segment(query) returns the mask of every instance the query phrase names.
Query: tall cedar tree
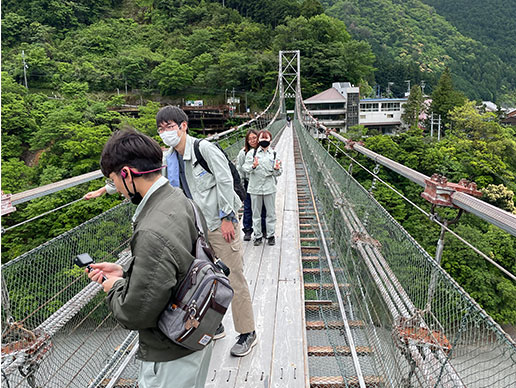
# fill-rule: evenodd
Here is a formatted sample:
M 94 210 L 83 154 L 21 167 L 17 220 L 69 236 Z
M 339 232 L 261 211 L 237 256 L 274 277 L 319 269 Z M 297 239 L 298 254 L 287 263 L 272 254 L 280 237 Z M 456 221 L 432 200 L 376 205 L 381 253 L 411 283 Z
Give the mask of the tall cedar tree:
M 435 115 L 441 115 L 442 123 L 447 124 L 450 122 L 448 116 L 449 113 L 454 107 L 461 106 L 466 102 L 466 98 L 463 93 L 454 89 L 450 69 L 446 67 L 441 76 L 437 85 L 432 94 L 431 112 Z
M 419 116 L 423 109 L 423 105 L 424 99 L 420 85 L 414 85 L 411 89 L 407 102 L 404 106 L 404 112 L 402 115 L 402 120 L 408 125 L 410 129 L 416 129 L 419 121 Z

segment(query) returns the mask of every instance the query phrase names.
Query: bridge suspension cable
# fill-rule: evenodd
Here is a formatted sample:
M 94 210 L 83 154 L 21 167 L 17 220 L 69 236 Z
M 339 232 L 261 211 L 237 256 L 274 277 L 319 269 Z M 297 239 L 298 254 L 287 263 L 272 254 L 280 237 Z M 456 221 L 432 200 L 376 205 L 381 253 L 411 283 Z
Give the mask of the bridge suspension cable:
M 376 153 L 357 143 L 345 138 L 336 132 L 330 130 L 314 118 L 306 107 L 301 95 L 300 84 L 297 89 L 296 104 L 296 114 L 298 118 L 312 135 L 318 137 L 322 134 L 326 139 L 330 134 L 345 144 L 350 148 L 366 156 L 374 161 L 405 177 L 415 183 L 423 187 L 427 187 L 427 182 L 431 179 L 425 175 L 381 155 Z M 458 208 L 469 212 L 477 216 L 515 236 L 516 236 L 516 215 L 512 214 L 462 192 L 448 189 L 451 203 Z M 516 281 L 516 276 L 500 265 L 488 256 L 456 233 L 443 223 L 438 220 L 434 215 L 430 214 L 422 209 L 378 177 L 339 148 L 344 154 L 362 167 L 376 179 L 380 181 L 428 217 L 433 222 L 439 225 L 445 230 L 449 232 L 487 261 L 493 265 L 514 281 Z
M 459 235 L 442 222 L 437 219 L 434 214 L 432 214 L 423 209 L 398 190 L 378 176 L 377 174 L 370 170 L 350 155 L 337 144 L 333 143 L 336 148 L 352 161 L 372 176 L 398 195 L 408 203 L 427 217 L 431 221 L 437 224 L 447 231 L 482 257 L 514 281 L 516 281 L 516 276 L 510 272 L 477 248 L 465 239 Z

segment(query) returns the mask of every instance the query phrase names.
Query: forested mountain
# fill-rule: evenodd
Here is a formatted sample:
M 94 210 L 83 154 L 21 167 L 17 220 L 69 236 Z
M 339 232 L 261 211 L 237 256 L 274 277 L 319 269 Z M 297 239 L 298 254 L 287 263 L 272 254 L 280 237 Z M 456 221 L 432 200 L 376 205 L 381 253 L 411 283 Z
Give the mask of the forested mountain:
M 423 79 L 430 88 L 424 91 L 430 91 L 445 66 L 449 66 L 454 75 L 455 85 L 470 98 L 496 101 L 502 103 L 515 97 L 516 83 L 516 62 L 514 58 L 516 50 L 516 31 L 514 19 L 516 3 L 499 0 L 476 1 L 414 0 L 328 0 L 323 2 L 326 7 L 326 13 L 344 21 L 353 37 L 370 42 L 376 57 L 376 80 L 385 88 L 388 82 L 395 82 L 394 87 L 396 91 L 407 90 L 405 80 L 419 81 Z M 435 4 L 437 9 L 430 6 Z M 484 28 L 488 23 L 489 29 Z
M 348 80 L 357 84 L 373 78 L 373 55 L 368 44 L 352 39 L 343 22 L 325 15 L 320 3 L 309 0 L 302 3 L 296 1 L 264 2 L 266 15 L 277 15 L 264 23 L 258 22 L 219 2 L 191 0 L 140 0 L 110 1 L 74 0 L 63 2 L 44 0 L 2 1 L 2 191 L 14 193 L 88 172 L 97 169 L 102 146 L 112 131 L 128 124 L 159 139 L 156 132 L 154 117 L 162 101 L 180 103 L 182 99 L 203 99 L 214 104 L 222 104 L 226 91 L 234 88 L 243 101 L 245 93 L 252 111 L 258 111 L 270 102 L 277 82 L 278 50 L 302 49 L 303 86 L 307 96 L 328 87 L 332 80 Z M 64 211 L 69 217 L 56 213 L 16 229 L 2 237 L 2 260 L 8 260 L 62 232 L 113 204 L 113 199 L 102 202 L 81 202 L 72 206 L 80 216 L 74 216 L 72 209 Z M 100 182 L 94 182 L 86 187 L 32 201 L 4 220 L 8 226 L 70 202 Z M 144 103 L 137 119 L 120 115 L 111 109 L 128 101 Z M 23 62 L 25 60 L 28 89 L 22 86 L 25 82 Z
M 391 88 L 398 96 L 407 90 L 406 79 L 414 85 L 424 79 L 427 92 L 444 90 L 441 107 L 445 106 L 450 124 L 441 143 L 415 129 L 395 137 L 368 136 L 366 146 L 428 175 L 438 171 L 454 181 L 464 178 L 476 181 L 488 201 L 513 212 L 516 169 L 516 134 L 513 128 L 500 125 L 495 115 L 478 111 L 472 102 L 466 102 L 460 91 L 472 98 L 516 100 L 514 20 L 508 21 L 509 13 L 494 12 L 488 20 L 505 25 L 499 31 L 480 29 L 483 13 L 467 9 L 466 1 L 456 0 L 464 6 L 459 11 L 439 0 L 225 0 L 187 0 L 7 0 L 2 2 L 2 191 L 14 193 L 95 170 L 103 145 L 113 131 L 128 124 L 158 139 L 154 117 L 162 102 L 180 103 L 182 99 L 203 99 L 212 103 L 223 103 L 225 92 L 234 88 L 240 97 L 247 95 L 252 111 L 259 111 L 270 101 L 277 81 L 277 51 L 300 49 L 303 94 L 305 98 L 328 88 L 334 81 L 351 81 L 365 91 L 378 82 L 385 89 L 388 82 L 395 82 Z M 498 271 L 454 242 L 446 246 L 442 265 L 500 322 L 516 323 L 516 286 Z M 116 195 L 78 203 L 2 234 L 2 262 L 7 261 L 119 203 Z M 509 270 L 516 273 L 516 240 L 505 232 L 467 215 L 456 229 Z M 374 195 L 428 252 L 434 252 L 438 231 L 424 224 L 412 208 L 379 185 Z M 19 205 L 18 210 L 1 220 L 6 228 L 80 198 L 84 193 L 104 185 L 100 180 Z M 384 177 L 417 202 L 420 191 L 386 172 Z M 139 101 L 139 118 L 126 117 L 111 109 L 125 103 Z M 498 6 L 498 0 L 485 0 L 482 6 Z M 357 175 L 366 186 L 371 178 Z M 437 87 L 445 77 L 447 88 Z M 28 89 L 24 86 L 24 60 Z M 478 26 L 467 24 L 470 17 Z
M 464 35 L 468 36 L 482 43 L 488 47 L 503 60 L 508 63 L 516 64 L 516 2 L 504 0 L 456 0 L 452 1 L 444 0 L 422 0 L 422 2 L 435 8 L 437 12 L 455 27 Z

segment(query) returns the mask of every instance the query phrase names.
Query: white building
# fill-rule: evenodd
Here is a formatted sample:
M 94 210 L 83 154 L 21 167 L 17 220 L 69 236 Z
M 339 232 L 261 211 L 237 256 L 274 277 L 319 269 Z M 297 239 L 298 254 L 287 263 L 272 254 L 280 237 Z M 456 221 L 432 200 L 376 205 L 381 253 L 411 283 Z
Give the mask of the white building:
M 375 98 L 371 99 L 364 99 L 360 100 L 360 104 L 359 123 L 370 129 L 376 129 L 385 134 L 392 133 L 396 129 L 402 125 L 401 116 L 403 112 L 403 105 L 407 102 L 407 98 Z
M 350 127 L 358 124 L 363 125 L 367 128 L 376 129 L 383 133 L 392 133 L 394 130 L 402 125 L 401 116 L 403 112 L 403 106 L 406 102 L 408 98 L 400 98 L 388 99 L 384 98 L 359 100 L 359 88 L 352 85 L 348 82 L 337 82 L 332 84 L 332 88 L 326 90 L 303 101 L 312 115 L 316 119 L 327 127 L 334 128 L 344 132 Z
M 348 82 L 341 83 L 337 82 L 332 84 L 332 88 L 326 90 L 303 101 L 312 115 L 316 119 L 327 127 L 333 128 L 337 128 L 344 131 L 349 127 L 358 124 L 359 120 L 358 116 L 359 100 L 359 88 L 352 85 Z

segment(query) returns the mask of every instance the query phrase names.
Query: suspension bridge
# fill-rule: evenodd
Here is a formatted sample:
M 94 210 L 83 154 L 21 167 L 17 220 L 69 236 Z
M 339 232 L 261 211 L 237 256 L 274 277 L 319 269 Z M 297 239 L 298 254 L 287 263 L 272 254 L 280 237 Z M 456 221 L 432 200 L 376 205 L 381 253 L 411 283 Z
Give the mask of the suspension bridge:
M 453 186 L 441 177 L 427 177 L 348 140 L 320 125 L 305 108 L 301 94 L 299 51 L 282 51 L 279 55 L 278 86 L 269 106 L 256 119 L 210 138 L 226 145 L 227 154 L 234 159 L 243 145 L 243 137 L 248 128 L 269 129 L 274 135 L 273 144 L 284 165 L 284 173 L 278 180 L 276 246 L 256 246 L 245 241 L 244 265 L 255 313 L 258 344 L 248 356 L 236 359 L 228 354 L 236 336 L 230 313 L 224 319 L 227 337 L 216 341 L 206 387 L 514 387 L 516 383 L 516 344 L 484 310 L 439 266 L 443 244 L 434 257 L 430 256 L 354 178 L 320 142 L 321 137 L 346 156 L 351 148 L 389 169 L 424 187 L 424 197 L 435 206 L 451 206 L 474 214 L 516 236 L 516 217 L 474 198 L 475 188 L 464 182 Z M 131 259 L 128 249 L 134 205 L 125 202 L 2 266 L 2 387 L 136 387 L 139 363 L 135 358 L 139 336 L 120 327 L 107 309 L 100 285 L 91 283 L 80 269 L 73 267 L 73 256 L 87 251 L 98 261 L 115 261 L 122 264 Z M 99 171 L 12 196 L 12 203 L 16 204 L 99 177 Z M 286 122 L 287 99 L 294 99 L 294 118 L 291 125 Z M 452 233 L 447 222 L 430 213 L 424 213 L 441 226 L 442 233 Z M 372 173 L 373 185 L 382 184 L 376 168 Z M 500 266 L 501 270 L 514 281 L 515 276 Z

